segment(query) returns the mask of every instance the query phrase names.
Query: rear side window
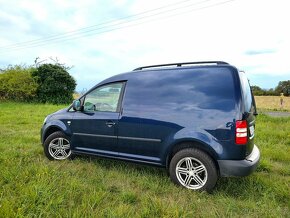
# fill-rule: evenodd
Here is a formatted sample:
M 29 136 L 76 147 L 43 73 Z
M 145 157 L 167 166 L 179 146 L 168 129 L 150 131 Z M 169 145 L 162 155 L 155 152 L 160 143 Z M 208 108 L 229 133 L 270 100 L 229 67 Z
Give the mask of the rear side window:
M 135 85 L 132 86 L 128 85 L 126 93 L 125 104 L 127 108 L 133 111 L 138 111 L 144 113 L 148 110 L 152 114 L 153 112 L 159 114 L 165 111 L 175 111 L 179 112 L 184 111 L 184 115 L 188 112 L 199 111 L 205 109 L 213 109 L 217 111 L 235 111 L 235 107 L 236 103 L 235 98 L 235 90 L 233 76 L 231 70 L 227 68 L 212 68 L 207 68 L 184 69 L 176 70 L 169 70 L 161 72 L 156 71 L 140 73 L 134 80 Z M 130 89 L 134 86 L 134 90 Z
M 245 110 L 246 112 L 250 112 L 251 110 L 251 108 L 253 104 L 253 102 L 251 90 L 249 82 L 244 72 L 240 72 L 239 74 L 240 74 L 241 83 L 243 91 L 244 104 Z

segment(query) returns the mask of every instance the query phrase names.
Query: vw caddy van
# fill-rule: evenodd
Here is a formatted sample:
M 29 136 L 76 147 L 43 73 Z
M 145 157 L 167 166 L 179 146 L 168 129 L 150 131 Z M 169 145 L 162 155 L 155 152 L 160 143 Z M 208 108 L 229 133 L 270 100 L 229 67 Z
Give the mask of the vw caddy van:
M 237 68 L 225 62 L 218 61 L 194 62 L 168 64 L 140 67 L 130 72 L 117 75 L 102 81 L 72 103 L 69 107 L 49 115 L 45 118 L 41 133 L 41 141 L 44 147 L 44 152 L 49 160 L 62 160 L 70 158 L 75 155 L 92 155 L 159 166 L 166 168 L 172 181 L 177 184 L 190 189 L 211 191 L 214 187 L 219 176 L 223 177 L 234 176 L 247 176 L 256 169 L 260 158 L 260 152 L 254 142 L 256 109 L 255 102 L 248 80 L 244 72 L 240 72 Z

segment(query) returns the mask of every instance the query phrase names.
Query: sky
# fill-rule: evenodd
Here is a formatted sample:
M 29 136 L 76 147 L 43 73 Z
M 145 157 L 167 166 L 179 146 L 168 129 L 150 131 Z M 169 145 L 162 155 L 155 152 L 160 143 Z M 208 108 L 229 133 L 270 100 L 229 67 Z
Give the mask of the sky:
M 83 91 L 90 88 L 104 79 L 117 74 L 130 71 L 140 66 L 157 64 L 181 62 L 218 60 L 227 62 L 246 72 L 251 84 L 267 89 L 276 87 L 279 81 L 290 80 L 290 54 L 289 1 L 285 0 L 159 0 L 102 0 L 52 0 L 48 1 L 40 0 L 0 0 L 0 70 L 10 65 L 21 64 L 32 65 L 37 57 L 44 63 L 48 63 L 57 58 L 59 62 L 73 67 L 68 71 L 77 81 L 77 91 Z

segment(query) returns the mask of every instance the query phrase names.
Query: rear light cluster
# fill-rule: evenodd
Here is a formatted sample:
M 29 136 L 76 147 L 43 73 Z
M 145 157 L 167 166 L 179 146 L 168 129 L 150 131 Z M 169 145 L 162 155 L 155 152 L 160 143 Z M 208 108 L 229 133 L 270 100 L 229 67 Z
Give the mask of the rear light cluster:
M 242 120 L 238 120 L 240 121 L 236 121 L 236 135 L 235 140 L 236 144 L 242 145 L 240 144 L 246 144 L 248 140 L 247 127 L 248 127 L 247 122 L 248 121 Z

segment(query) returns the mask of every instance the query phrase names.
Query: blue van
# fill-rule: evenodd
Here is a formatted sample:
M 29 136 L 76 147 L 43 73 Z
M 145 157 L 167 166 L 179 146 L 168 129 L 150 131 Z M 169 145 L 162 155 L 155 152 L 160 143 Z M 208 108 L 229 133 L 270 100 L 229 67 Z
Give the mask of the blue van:
M 256 110 L 255 101 L 245 74 L 229 64 L 221 61 L 216 61 L 167 64 L 141 67 L 130 72 L 114 76 L 99 83 L 78 99 L 73 102 L 71 106 L 47 116 L 41 130 L 41 140 L 44 147 L 44 152 L 49 160 L 63 160 L 79 154 L 92 155 L 123 160 L 164 167 L 168 170 L 170 177 L 174 183 L 195 190 L 204 190 L 209 191 L 213 189 L 219 176 L 247 176 L 256 169 L 260 158 L 260 151 L 254 143 Z

